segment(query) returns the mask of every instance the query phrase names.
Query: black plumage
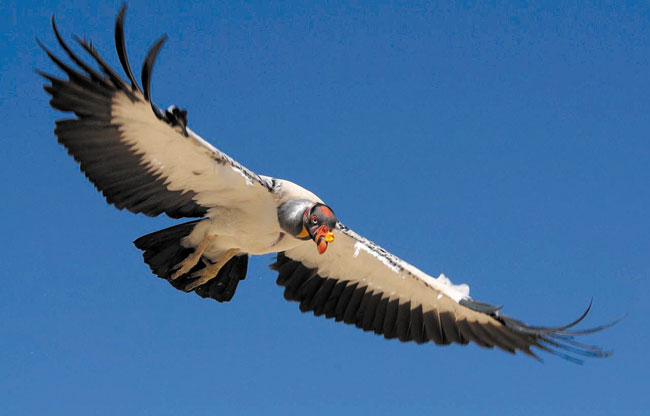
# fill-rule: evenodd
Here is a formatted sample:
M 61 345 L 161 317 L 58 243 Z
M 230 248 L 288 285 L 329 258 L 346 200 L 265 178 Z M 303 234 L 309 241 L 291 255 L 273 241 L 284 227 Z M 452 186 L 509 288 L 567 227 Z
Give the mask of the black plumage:
M 183 246 L 182 242 L 185 237 L 189 235 L 199 221 L 191 221 L 151 233 L 143 236 L 134 241 L 134 245 L 143 252 L 143 259 L 157 276 L 166 280 L 177 289 L 182 290 L 193 280 L 191 274 L 202 270 L 206 265 L 202 262 L 198 262 L 191 270 L 175 279 L 170 280 L 174 267 L 192 253 L 193 249 Z M 214 278 L 202 285 L 195 288 L 194 292 L 202 297 L 212 298 L 220 302 L 226 302 L 231 300 L 240 281 L 245 279 L 247 271 L 248 255 L 243 254 L 234 257 L 221 268 Z

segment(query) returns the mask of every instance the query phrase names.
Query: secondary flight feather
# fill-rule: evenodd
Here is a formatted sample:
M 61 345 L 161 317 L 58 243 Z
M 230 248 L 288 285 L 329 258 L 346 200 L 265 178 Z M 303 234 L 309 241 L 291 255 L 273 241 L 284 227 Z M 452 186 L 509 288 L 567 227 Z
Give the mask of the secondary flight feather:
M 166 35 L 154 43 L 146 56 L 139 85 L 128 60 L 124 34 L 125 6 L 118 13 L 115 28 L 116 50 L 126 79 L 117 73 L 86 40 L 75 39 L 95 66 L 87 63 L 64 41 L 52 19 L 52 25 L 57 41 L 72 65 L 67 63 L 41 44 L 48 56 L 65 74 L 65 79 L 40 72 L 50 83 L 44 87 L 51 96 L 52 107 L 75 116 L 56 122 L 55 133 L 59 141 L 79 164 L 82 171 L 113 206 L 149 216 L 165 214 L 173 218 L 193 218 L 197 219 L 140 237 L 134 242 L 153 272 L 178 289 L 222 302 L 231 301 L 240 281 L 245 279 L 249 256 L 277 252 L 277 259 L 270 267 L 276 271 L 286 299 L 299 302 L 300 310 L 344 322 L 389 338 L 442 345 L 453 343 L 478 345 L 537 357 L 533 347 L 579 363 L 582 357 L 606 357 L 609 351 L 576 341 L 574 337 L 599 331 L 613 324 L 582 330 L 573 329 L 587 314 L 590 308 L 576 321 L 560 327 L 541 327 L 531 326 L 502 313 L 500 308 L 471 299 L 468 285 L 455 285 L 443 275 L 433 278 L 341 224 L 331 207 L 311 192 L 289 181 L 256 174 L 207 142 L 189 128 L 187 112 L 173 106 L 164 111 L 151 102 L 151 75 L 156 58 L 166 39 Z

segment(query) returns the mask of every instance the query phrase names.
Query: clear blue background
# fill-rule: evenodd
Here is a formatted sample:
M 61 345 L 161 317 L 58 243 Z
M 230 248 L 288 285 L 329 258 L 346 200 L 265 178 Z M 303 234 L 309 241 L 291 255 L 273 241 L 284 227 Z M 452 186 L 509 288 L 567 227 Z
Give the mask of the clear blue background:
M 650 245 L 650 12 L 644 2 L 607 3 L 575 2 L 561 6 L 515 2 L 503 7 L 472 2 L 454 6 L 402 3 L 269 2 L 205 4 L 185 2 L 131 2 L 127 16 L 127 46 L 137 72 L 149 44 L 163 32 L 171 35 L 155 68 L 153 95 L 158 105 L 187 107 L 192 128 L 253 170 L 301 183 L 324 198 L 346 224 L 431 274 L 445 273 L 456 282 L 469 282 L 474 298 L 503 305 L 507 313 L 536 324 L 560 324 L 578 315 L 593 295 L 594 309 L 586 325 L 603 323 L 628 312 L 626 321 L 588 340 L 616 350 L 614 357 L 577 366 L 547 355 L 545 363 L 471 346 L 434 347 L 387 341 L 354 328 L 299 312 L 297 304 L 285 302 L 268 266 L 273 256 L 252 259 L 248 275 L 229 305 L 181 293 L 152 275 L 131 242 L 139 236 L 176 222 L 118 211 L 107 205 L 53 136 L 54 120 L 63 116 L 51 109 L 34 68 L 59 73 L 35 44 L 34 35 L 56 48 L 48 19 L 55 12 L 64 36 L 87 35 L 114 65 L 113 24 L 120 2 L 4 2 L 1 7 L 0 162 L 1 187 L 0 402 L 3 414 L 383 414 L 646 415 L 650 407 L 648 374 Z

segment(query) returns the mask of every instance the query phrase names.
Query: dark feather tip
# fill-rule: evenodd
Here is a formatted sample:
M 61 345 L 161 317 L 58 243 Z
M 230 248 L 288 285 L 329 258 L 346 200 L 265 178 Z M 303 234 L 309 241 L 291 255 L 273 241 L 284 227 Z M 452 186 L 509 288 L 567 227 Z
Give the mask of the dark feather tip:
M 156 58 L 162 47 L 168 38 L 169 37 L 165 34 L 158 39 L 152 46 L 149 50 L 146 56 L 144 64 L 142 70 L 142 87 L 143 85 L 145 99 L 149 102 L 151 102 L 151 81 L 153 68 Z
M 125 72 L 131 83 L 132 91 L 141 90 L 135 78 L 130 65 L 126 49 L 124 31 L 124 24 L 126 9 L 126 2 L 121 7 L 116 20 L 115 27 L 115 42 L 118 55 L 121 64 Z

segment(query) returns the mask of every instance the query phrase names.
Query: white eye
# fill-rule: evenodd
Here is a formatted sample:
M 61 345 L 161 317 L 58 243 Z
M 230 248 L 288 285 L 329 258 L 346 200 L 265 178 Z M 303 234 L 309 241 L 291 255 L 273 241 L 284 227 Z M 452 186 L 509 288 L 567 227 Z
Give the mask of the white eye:
M 315 216 L 312 216 L 312 220 L 311 218 L 313 224 L 317 224 L 318 223 L 318 219 L 317 216 L 313 215 Z

